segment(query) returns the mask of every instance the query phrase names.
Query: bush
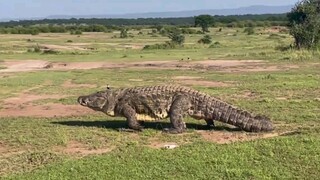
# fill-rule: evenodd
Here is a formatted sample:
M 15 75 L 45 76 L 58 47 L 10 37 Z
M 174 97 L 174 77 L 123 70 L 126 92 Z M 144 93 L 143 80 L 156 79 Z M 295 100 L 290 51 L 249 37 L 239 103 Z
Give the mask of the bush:
M 173 32 L 175 33 L 171 33 L 167 36 L 170 38 L 172 43 L 174 44 L 181 45 L 179 46 L 183 45 L 183 44 L 185 40 L 185 36 L 184 36 L 181 34 L 177 32 Z
M 303 48 L 310 49 L 318 46 L 318 45 L 320 41 L 320 1 L 318 0 L 303 0 L 299 2 L 296 5 L 288 15 L 289 23 L 290 34 L 294 37 L 295 41 L 295 47 L 299 49 Z
M 148 45 L 144 46 L 143 50 L 147 50 L 158 49 L 173 49 L 177 47 L 178 46 L 174 43 L 170 42 L 167 42 L 163 44 L 158 44 Z
M 39 34 L 39 30 L 37 29 L 32 29 L 30 34 L 33 35 L 38 35 Z
M 39 45 L 38 44 L 36 45 L 31 48 L 26 51 L 28 52 L 32 52 L 37 53 L 41 52 L 41 49 Z
M 212 39 L 210 35 L 206 35 L 198 41 L 198 43 L 209 44 L 213 43 L 212 42 Z
M 183 28 L 182 30 L 181 28 L 181 33 L 184 34 L 197 34 L 197 30 L 188 28 Z
M 73 35 L 81 35 L 82 33 L 82 31 L 81 30 L 77 30 L 75 31 L 71 31 L 70 34 Z
M 128 36 L 128 31 L 127 33 L 128 30 L 124 28 L 122 30 L 121 28 L 120 37 L 121 38 L 127 38 Z
M 208 47 L 211 48 L 217 48 L 221 47 L 221 43 L 220 42 L 216 42 L 212 44 Z
M 51 49 L 47 49 L 43 51 L 43 54 L 59 54 L 59 51 L 58 51 Z
M 247 27 L 246 29 L 245 27 L 244 33 L 247 33 L 247 35 L 253 35 L 255 32 L 253 27 Z

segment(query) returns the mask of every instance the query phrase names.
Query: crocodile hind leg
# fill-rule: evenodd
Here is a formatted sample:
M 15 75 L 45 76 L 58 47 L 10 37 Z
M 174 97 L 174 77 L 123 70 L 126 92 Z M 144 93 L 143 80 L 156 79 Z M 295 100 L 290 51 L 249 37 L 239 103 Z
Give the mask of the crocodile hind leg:
M 183 118 L 187 113 L 188 110 L 190 106 L 190 102 L 188 98 L 185 96 L 181 95 L 177 95 L 170 108 L 169 115 L 172 127 L 170 129 L 166 129 L 163 131 L 175 134 L 184 132 L 184 131 L 186 127 L 184 121 L 183 123 Z
M 137 120 L 136 115 L 136 113 L 134 109 L 128 105 L 124 105 L 122 112 L 123 112 L 124 117 L 126 117 L 127 121 L 127 123 L 129 127 L 130 128 L 134 130 L 141 131 L 143 128 L 139 123 Z

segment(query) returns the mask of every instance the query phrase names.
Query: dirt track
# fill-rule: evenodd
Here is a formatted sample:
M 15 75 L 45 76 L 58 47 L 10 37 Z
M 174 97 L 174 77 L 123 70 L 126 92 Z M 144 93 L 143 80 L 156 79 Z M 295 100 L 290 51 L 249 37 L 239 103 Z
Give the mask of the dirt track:
M 192 69 L 209 70 L 213 70 L 223 72 L 248 72 L 271 71 L 285 70 L 287 69 L 298 68 L 298 66 L 280 65 L 281 66 L 270 65 L 263 61 L 259 60 L 217 60 L 195 61 L 147 61 L 131 63 L 120 63 L 98 62 L 71 62 L 65 63 L 51 62 L 40 60 L 23 60 L 19 61 L 6 61 L 0 64 L 7 68 L 0 70 L 0 73 L 11 72 L 35 71 L 40 70 L 66 70 L 87 69 L 91 69 L 104 68 L 108 69 L 119 68 L 140 68 L 147 69 L 145 68 L 158 69 Z

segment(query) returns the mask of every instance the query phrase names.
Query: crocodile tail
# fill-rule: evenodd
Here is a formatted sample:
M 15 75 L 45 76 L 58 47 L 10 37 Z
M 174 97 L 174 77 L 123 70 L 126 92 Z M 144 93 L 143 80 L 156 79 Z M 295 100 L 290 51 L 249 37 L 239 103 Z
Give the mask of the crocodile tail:
M 254 116 L 250 113 L 246 111 L 240 109 L 224 102 L 216 100 L 215 99 L 212 103 L 213 114 L 212 114 L 214 119 L 228 124 L 233 125 L 240 128 L 245 131 L 252 132 L 265 132 L 274 130 L 274 128 L 272 123 L 269 118 L 268 118 L 264 116 Z

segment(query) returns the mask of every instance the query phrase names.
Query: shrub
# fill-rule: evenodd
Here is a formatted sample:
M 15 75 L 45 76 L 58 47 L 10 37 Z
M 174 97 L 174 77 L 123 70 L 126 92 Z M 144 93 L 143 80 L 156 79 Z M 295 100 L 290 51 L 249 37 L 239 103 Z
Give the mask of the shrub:
M 55 50 L 51 49 L 47 49 L 43 51 L 43 54 L 59 54 L 59 52 Z
M 174 43 L 168 41 L 168 42 L 162 44 L 158 44 L 148 45 L 144 46 L 143 50 L 147 50 L 158 49 L 172 49 L 177 47 L 178 46 Z
M 81 35 L 82 33 L 82 31 L 81 30 L 77 30 L 75 31 L 71 31 L 70 34 L 73 35 Z
M 211 48 L 217 48 L 221 47 L 221 43 L 220 42 L 216 42 L 212 44 L 208 47 Z
M 294 37 L 295 43 L 295 47 L 299 49 L 304 48 L 308 49 L 316 47 L 319 44 L 320 40 L 320 1 L 318 0 L 303 0 L 299 2 L 296 5 L 288 15 L 289 23 L 290 34 Z
M 173 32 L 175 33 L 171 33 L 167 36 L 170 38 L 172 43 L 174 44 L 181 45 L 179 46 L 183 45 L 183 44 L 185 40 L 185 36 L 184 36 L 181 34 L 177 32 Z
M 188 28 L 182 28 L 181 31 L 182 34 L 197 34 L 197 30 Z
M 246 29 L 245 27 L 244 33 L 247 33 L 247 35 L 253 35 L 255 32 L 253 27 L 247 27 Z
M 120 37 L 121 38 L 127 38 L 128 36 L 128 31 L 127 33 L 128 30 L 124 28 L 122 30 L 121 28 Z
M 206 35 L 198 41 L 198 43 L 209 44 L 213 43 L 212 42 L 212 39 L 210 35 Z

